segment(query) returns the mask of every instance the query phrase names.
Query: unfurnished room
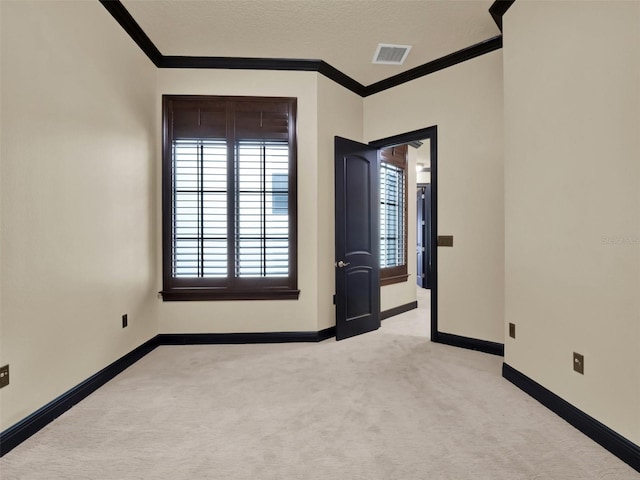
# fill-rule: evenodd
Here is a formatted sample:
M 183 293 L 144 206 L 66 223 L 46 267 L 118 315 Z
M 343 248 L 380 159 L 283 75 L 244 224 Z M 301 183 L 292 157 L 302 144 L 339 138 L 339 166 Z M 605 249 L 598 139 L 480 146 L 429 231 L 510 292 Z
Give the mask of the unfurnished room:
M 640 0 L 0 0 L 0 477 L 4 480 L 73 479 L 386 480 L 640 480 Z

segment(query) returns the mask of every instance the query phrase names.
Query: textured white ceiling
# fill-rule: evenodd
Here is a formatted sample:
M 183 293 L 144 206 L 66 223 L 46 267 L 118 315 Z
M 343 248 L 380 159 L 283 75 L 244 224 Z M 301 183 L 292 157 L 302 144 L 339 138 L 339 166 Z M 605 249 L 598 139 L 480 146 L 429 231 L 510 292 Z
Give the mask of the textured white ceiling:
M 121 0 L 124 5 L 163 55 L 317 59 L 325 61 L 361 83 L 367 85 L 491 38 L 500 33 L 488 11 L 494 0 L 151 0 Z M 403 66 L 375 65 L 371 62 L 378 43 L 413 45 L 412 49 Z

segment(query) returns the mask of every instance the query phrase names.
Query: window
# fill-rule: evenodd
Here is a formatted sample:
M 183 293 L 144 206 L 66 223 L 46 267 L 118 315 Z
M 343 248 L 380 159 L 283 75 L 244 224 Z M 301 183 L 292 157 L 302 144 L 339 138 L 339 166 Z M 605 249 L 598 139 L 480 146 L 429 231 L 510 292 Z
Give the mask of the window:
M 407 281 L 407 231 L 406 227 L 407 205 L 407 181 L 406 177 L 407 157 L 407 144 L 383 149 L 380 153 L 380 249 L 381 285 L 385 285 Z
M 296 99 L 290 98 L 163 96 L 163 300 L 298 299 L 297 281 L 296 168 L 296 144 L 295 131 Z

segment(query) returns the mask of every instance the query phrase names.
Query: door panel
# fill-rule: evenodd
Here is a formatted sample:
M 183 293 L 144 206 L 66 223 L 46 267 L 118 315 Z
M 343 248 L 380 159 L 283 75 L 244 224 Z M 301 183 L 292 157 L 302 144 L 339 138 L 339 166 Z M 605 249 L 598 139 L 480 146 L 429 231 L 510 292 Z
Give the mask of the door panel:
M 346 289 L 347 293 L 351 292 L 352 296 L 347 296 L 346 301 L 346 320 L 347 322 L 363 318 L 372 314 L 373 307 L 371 303 L 371 298 L 367 295 L 359 294 L 359 290 L 364 287 L 368 290 L 371 288 L 372 277 L 370 268 L 366 268 L 358 269 L 354 268 L 346 273 Z
M 345 169 L 345 180 L 342 187 L 346 190 L 344 212 L 346 225 L 350 229 L 345 237 L 346 242 L 345 257 L 358 254 L 371 252 L 372 247 L 371 236 L 371 186 L 367 181 L 371 176 L 371 164 L 367 158 L 356 155 L 347 156 L 348 165 Z
M 336 309 L 336 338 L 339 340 L 377 329 L 380 325 L 380 290 L 379 247 L 379 171 L 377 149 L 336 136 L 335 141 L 335 175 Z

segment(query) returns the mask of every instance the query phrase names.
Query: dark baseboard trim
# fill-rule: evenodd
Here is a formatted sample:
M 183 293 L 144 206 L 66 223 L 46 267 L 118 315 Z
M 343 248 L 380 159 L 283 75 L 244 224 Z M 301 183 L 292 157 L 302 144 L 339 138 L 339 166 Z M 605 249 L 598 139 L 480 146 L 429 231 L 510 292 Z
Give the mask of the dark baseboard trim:
M 323 341 L 331 338 L 335 338 L 336 334 L 336 328 L 337 327 L 333 326 L 322 330 L 318 332 L 318 340 L 316 341 Z
M 384 320 L 389 318 L 409 311 L 417 308 L 419 302 L 415 301 L 402 305 L 380 312 L 380 320 Z
M 254 333 L 197 333 L 175 334 L 159 334 L 157 337 L 159 345 L 173 345 L 238 344 L 290 343 L 291 342 L 318 342 L 335 336 L 335 326 L 318 332 L 276 332 Z
M 640 473 L 640 446 L 636 445 L 597 420 L 580 410 L 549 390 L 507 364 L 503 363 L 502 373 L 503 377 L 548 408 L 577 429 L 636 470 Z
M 13 426 L 0 433 L 0 456 L 4 455 L 75 405 L 130 366 L 153 350 L 158 346 L 158 341 L 156 336 L 114 362 L 78 385 L 74 387 Z
M 383 80 L 367 86 L 364 85 L 322 60 L 306 59 L 253 58 L 219 57 L 166 56 L 162 54 L 121 2 L 120 0 L 98 0 L 107 10 L 154 64 L 158 68 L 228 69 L 275 70 L 298 71 L 314 71 L 319 73 L 361 97 L 369 96 L 440 70 L 502 48 L 502 35 L 497 36 Z M 497 1 L 489 11 L 500 27 L 502 16 L 514 0 Z
M 433 336 L 431 340 L 436 343 L 440 343 L 452 346 L 464 348 L 479 351 L 486 353 L 500 356 L 504 356 L 504 344 L 461 336 L 449 333 L 437 332 L 437 335 Z
M 109 381 L 160 345 L 222 344 L 269 343 L 305 342 L 318 342 L 335 337 L 335 326 L 316 332 L 241 333 L 225 334 L 159 334 L 44 406 L 21 421 L 0 433 L 0 457 L 7 453 Z

